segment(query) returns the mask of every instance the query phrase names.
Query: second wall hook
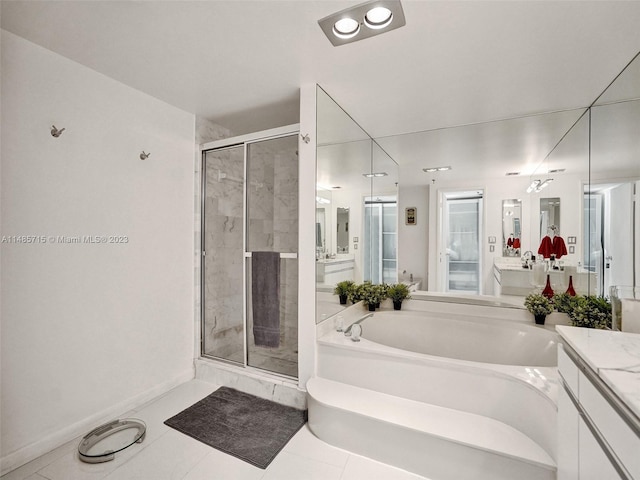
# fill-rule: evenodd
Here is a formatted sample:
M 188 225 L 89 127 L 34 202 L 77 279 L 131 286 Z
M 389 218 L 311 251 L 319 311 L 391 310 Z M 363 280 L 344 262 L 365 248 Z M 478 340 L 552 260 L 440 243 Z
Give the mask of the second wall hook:
M 142 160 L 146 160 L 151 154 L 152 153 L 146 153 L 145 154 L 144 149 L 140 155 L 140 159 Z
M 62 133 L 65 129 L 65 128 L 60 129 L 60 130 L 55 127 L 55 125 L 52 125 L 51 130 L 51 135 L 56 138 L 58 138 Z

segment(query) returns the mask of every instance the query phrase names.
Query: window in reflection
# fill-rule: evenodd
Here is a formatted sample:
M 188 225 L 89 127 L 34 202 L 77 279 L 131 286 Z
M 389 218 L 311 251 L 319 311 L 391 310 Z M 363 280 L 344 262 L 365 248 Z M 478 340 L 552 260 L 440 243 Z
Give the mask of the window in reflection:
M 481 225 L 483 192 L 462 192 L 445 194 L 443 203 L 444 211 L 444 232 L 445 236 L 447 268 L 445 270 L 446 277 L 445 281 L 446 291 L 451 292 L 480 293 L 480 280 L 481 276 L 480 259 L 481 248 L 480 244 L 482 224 Z
M 364 237 L 364 280 L 375 284 L 384 283 L 397 283 L 397 201 L 395 196 L 365 198 L 365 231 L 369 234 Z

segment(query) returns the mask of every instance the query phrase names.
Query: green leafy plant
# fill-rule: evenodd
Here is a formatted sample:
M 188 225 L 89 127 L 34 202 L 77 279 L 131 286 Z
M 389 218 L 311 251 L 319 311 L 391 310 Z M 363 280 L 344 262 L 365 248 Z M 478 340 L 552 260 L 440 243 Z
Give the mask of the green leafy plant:
M 405 299 L 411 298 L 409 288 L 406 284 L 398 283 L 400 284 L 395 284 L 390 286 L 387 293 L 389 298 L 390 298 L 395 302 L 399 302 Z
M 580 296 L 572 296 L 566 293 L 555 294 L 552 299 L 555 309 L 559 312 L 568 314 L 574 309 L 575 305 L 579 302 Z
M 349 300 L 354 304 L 364 300 L 366 294 L 368 289 L 371 284 L 366 282 L 358 285 L 353 285 L 348 294 Z
M 611 310 L 611 303 L 607 298 L 595 296 L 578 296 L 571 311 L 567 312 L 572 326 L 601 329 L 611 328 L 612 315 Z
M 547 298 L 541 294 L 531 293 L 525 299 L 524 304 L 528 311 L 535 316 L 543 315 L 547 315 L 553 312 L 554 306 L 552 302 Z
M 338 282 L 334 290 L 334 293 L 339 296 L 346 295 L 348 296 L 350 292 L 355 285 L 356 284 L 352 281 L 349 280 Z
M 380 285 L 373 285 L 369 283 L 365 283 L 365 290 L 363 300 L 366 305 L 375 305 L 380 303 L 384 299 L 385 289 Z

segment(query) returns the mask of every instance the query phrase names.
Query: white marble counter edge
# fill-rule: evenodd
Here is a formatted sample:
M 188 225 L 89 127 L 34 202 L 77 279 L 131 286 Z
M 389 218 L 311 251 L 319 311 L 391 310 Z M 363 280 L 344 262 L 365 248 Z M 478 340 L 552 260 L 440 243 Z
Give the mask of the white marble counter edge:
M 623 332 L 601 331 L 576 327 L 557 326 L 557 330 L 562 340 L 566 342 L 633 413 L 640 419 L 640 334 L 628 334 Z M 603 365 L 603 348 L 610 348 L 612 343 L 618 346 L 624 345 L 622 355 L 619 350 L 615 352 L 615 360 L 606 360 L 607 362 L 618 363 L 618 365 Z M 589 342 L 595 338 L 600 338 L 594 342 Z M 626 339 L 622 343 L 619 339 Z M 590 343 L 585 345 L 585 341 Z

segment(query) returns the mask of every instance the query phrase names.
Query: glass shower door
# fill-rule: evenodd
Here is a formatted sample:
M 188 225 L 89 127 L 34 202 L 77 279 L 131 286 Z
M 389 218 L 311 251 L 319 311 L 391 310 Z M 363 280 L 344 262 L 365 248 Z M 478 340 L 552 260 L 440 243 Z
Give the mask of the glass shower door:
M 247 207 L 246 256 L 247 365 L 292 377 L 297 377 L 298 355 L 298 157 L 298 138 L 297 134 L 247 144 L 247 176 L 246 189 Z
M 206 151 L 203 162 L 203 203 L 202 207 L 203 225 L 202 247 L 203 253 L 202 264 L 202 354 L 209 356 L 244 365 L 244 288 L 243 267 L 244 179 L 244 145 Z

